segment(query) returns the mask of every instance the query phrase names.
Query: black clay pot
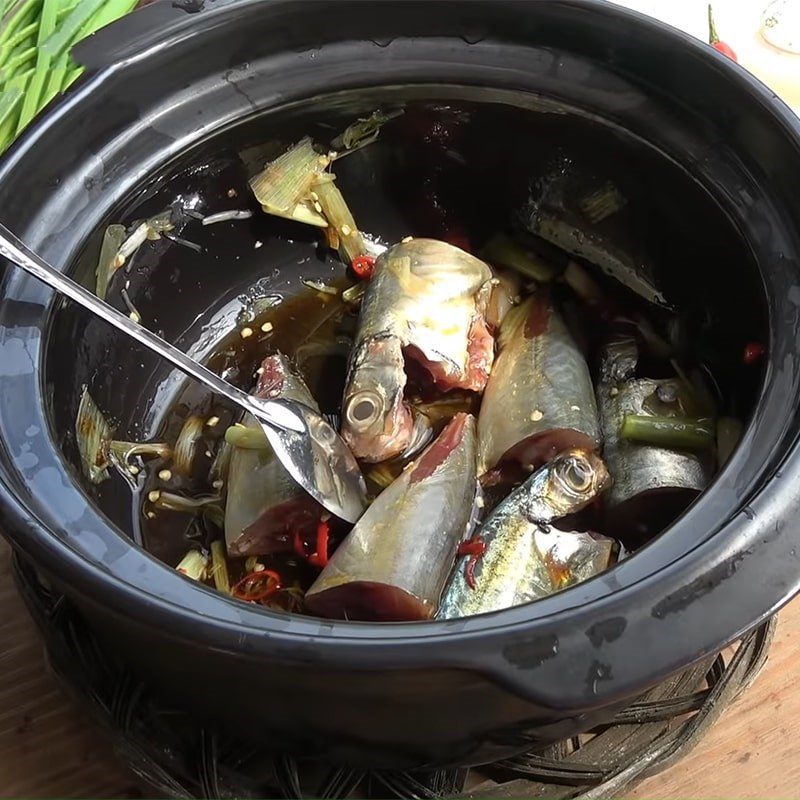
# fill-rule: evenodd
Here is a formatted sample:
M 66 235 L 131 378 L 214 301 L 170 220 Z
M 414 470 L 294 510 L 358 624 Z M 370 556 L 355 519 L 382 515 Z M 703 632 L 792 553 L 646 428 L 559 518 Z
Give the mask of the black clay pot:
M 740 446 L 708 491 L 668 531 L 609 573 L 531 606 L 449 623 L 381 625 L 331 622 L 276 614 L 234 602 L 186 581 L 134 543 L 138 524 L 121 487 L 88 488 L 78 471 L 71 430 L 80 389 L 87 382 L 101 406 L 130 433 L 147 437 L 159 429 L 162 405 L 176 396 L 184 382 L 152 358 L 10 267 L 4 271 L 0 312 L 0 506 L 3 532 L 15 547 L 78 605 L 102 641 L 174 701 L 279 748 L 378 768 L 483 762 L 597 725 L 628 699 L 753 628 L 795 593 L 800 579 L 798 544 L 800 360 L 800 124 L 787 108 L 747 73 L 704 44 L 611 4 L 586 0 L 400 2 L 242 0 L 231 3 L 156 3 L 95 37 L 78 51 L 89 72 L 74 90 L 50 109 L 4 159 L 0 172 L 1 219 L 46 258 L 90 285 L 103 225 L 141 215 L 178 191 L 217 192 L 229 177 L 225 153 L 281 130 L 299 129 L 323 119 L 347 120 L 382 103 L 411 100 L 491 105 L 511 121 L 485 142 L 488 175 L 516 169 L 503 136 L 518 124 L 531 135 L 530 152 L 570 145 L 639 182 L 644 220 L 657 268 L 679 299 L 718 309 L 720 329 L 736 354 L 750 336 L 766 336 L 768 357 L 750 390 L 756 402 Z M 284 288 L 297 285 L 298 242 L 274 236 L 260 257 L 252 247 L 262 222 L 256 220 L 241 240 L 220 236 L 217 262 L 175 249 L 132 287 L 145 320 L 200 357 L 208 354 L 236 311 L 236 297 L 260 277 Z M 349 170 L 350 194 L 364 229 L 380 224 L 381 203 L 368 192 L 371 171 Z

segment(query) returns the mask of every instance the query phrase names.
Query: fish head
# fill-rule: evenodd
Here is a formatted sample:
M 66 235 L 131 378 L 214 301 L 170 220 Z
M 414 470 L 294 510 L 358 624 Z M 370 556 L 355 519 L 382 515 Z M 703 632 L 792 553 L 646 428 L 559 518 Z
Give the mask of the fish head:
M 575 449 L 564 452 L 551 461 L 548 467 L 547 483 L 545 493 L 548 504 L 552 506 L 558 517 L 577 512 L 589 503 L 610 484 L 611 477 L 603 461 L 597 453 L 587 450 Z
M 395 336 L 369 338 L 358 348 L 348 379 L 342 408 L 342 435 L 356 457 L 367 462 L 385 461 L 404 453 L 412 441 L 414 430 L 413 415 L 403 396 L 406 383 L 401 343 Z

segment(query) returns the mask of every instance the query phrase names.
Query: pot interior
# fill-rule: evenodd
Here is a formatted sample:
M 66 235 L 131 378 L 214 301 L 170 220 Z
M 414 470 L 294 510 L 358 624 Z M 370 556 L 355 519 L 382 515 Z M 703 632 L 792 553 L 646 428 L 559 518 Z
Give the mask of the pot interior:
M 438 238 L 465 236 L 474 250 L 507 224 L 527 198 L 531 186 L 566 170 L 597 186 L 611 180 L 627 201 L 619 244 L 649 266 L 671 304 L 687 315 L 691 350 L 708 369 L 728 406 L 745 422 L 752 413 L 761 383 L 760 370 L 742 364 L 742 354 L 748 342 L 766 342 L 766 308 L 762 283 L 748 247 L 718 203 L 668 156 L 612 123 L 569 107 L 507 92 L 419 87 L 393 91 L 389 104 L 405 103 L 405 114 L 387 126 L 375 142 L 335 164 L 336 176 L 360 228 L 388 244 L 408 235 Z M 348 340 L 355 318 L 338 328 L 325 322 L 339 300 L 305 287 L 303 281 L 314 280 L 339 286 L 351 284 L 340 261 L 322 245 L 315 229 L 262 214 L 248 187 L 248 177 L 269 158 L 304 135 L 326 143 L 358 117 L 368 116 L 377 106 L 375 93 L 350 92 L 299 104 L 267 118 L 251 118 L 189 150 L 113 208 L 68 271 L 91 288 L 105 225 L 128 225 L 161 212 L 177 200 L 204 215 L 234 209 L 253 210 L 253 217 L 206 226 L 191 216 L 177 234 L 197 247 L 164 238 L 145 244 L 112 281 L 107 299 L 122 311 L 134 306 L 143 324 L 206 363 L 245 390 L 251 389 L 260 359 L 277 349 L 303 358 L 305 376 L 323 411 L 336 414 L 343 385 Z M 153 511 L 147 498 L 153 490 L 208 491 L 199 481 L 160 480 L 157 460 L 126 480 L 113 470 L 111 479 L 90 485 L 81 470 L 74 429 L 79 399 L 85 385 L 115 430 L 116 440 L 173 442 L 187 416 L 219 417 L 218 426 L 206 427 L 198 474 L 206 475 L 221 434 L 233 418 L 230 409 L 212 401 L 207 392 L 75 306 L 62 303 L 52 316 L 44 365 L 49 411 L 53 435 L 88 501 L 102 511 L 119 534 L 174 567 L 192 543 L 205 535 L 192 514 Z M 424 137 L 452 137 L 433 197 Z M 625 541 L 625 532 L 603 531 Z M 262 331 L 263 321 L 272 321 L 272 330 Z M 600 285 L 618 290 L 601 276 Z M 243 339 L 243 327 L 254 333 Z

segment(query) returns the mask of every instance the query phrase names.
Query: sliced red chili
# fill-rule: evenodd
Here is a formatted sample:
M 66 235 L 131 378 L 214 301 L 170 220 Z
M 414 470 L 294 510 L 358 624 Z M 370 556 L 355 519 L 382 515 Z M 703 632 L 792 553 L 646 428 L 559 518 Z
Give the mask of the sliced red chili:
M 259 602 L 269 597 L 281 589 L 281 577 L 277 572 L 265 569 L 257 572 L 250 573 L 240 580 L 232 589 L 232 595 L 238 599 L 250 602 Z
M 367 255 L 355 256 L 351 263 L 351 267 L 356 275 L 361 280 L 368 281 L 372 279 L 376 260 L 373 256 Z
M 474 590 L 476 586 L 474 574 L 475 567 L 477 563 L 485 554 L 487 547 L 485 542 L 481 537 L 476 535 L 467 540 L 461 542 L 458 548 L 458 555 L 468 555 L 469 558 L 465 566 L 465 577 L 469 587 Z
M 316 567 L 323 568 L 328 564 L 328 551 L 330 528 L 328 521 L 321 520 L 318 525 L 317 530 L 316 551 L 308 557 L 309 564 Z

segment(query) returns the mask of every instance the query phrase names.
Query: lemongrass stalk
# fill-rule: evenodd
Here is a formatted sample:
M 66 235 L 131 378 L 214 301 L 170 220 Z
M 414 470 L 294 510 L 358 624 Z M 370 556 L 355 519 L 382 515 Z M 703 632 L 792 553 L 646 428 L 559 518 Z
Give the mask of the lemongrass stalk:
M 344 263 L 349 265 L 356 257 L 367 254 L 366 243 L 358 229 L 353 216 L 342 194 L 336 185 L 332 175 L 332 179 L 322 180 L 315 184 L 311 197 L 318 203 L 329 225 L 337 233 L 339 256 Z
M 197 550 L 190 550 L 183 558 L 177 566 L 176 571 L 190 579 L 197 581 L 205 580 L 208 574 L 209 564 L 209 559 Z
M 312 188 L 329 164 L 329 158 L 316 152 L 309 137 L 306 137 L 270 163 L 263 171 L 250 180 L 250 186 L 256 198 L 266 213 L 303 222 L 325 228 L 327 223 L 320 209 L 315 208 L 309 201 Z
M 578 204 L 583 214 L 592 224 L 596 224 L 618 212 L 627 202 L 614 184 L 607 182 L 604 186 L 594 192 L 587 195 L 580 200 Z
M 129 468 L 131 459 L 137 457 L 157 458 L 168 460 L 172 458 L 173 452 L 171 447 L 167 443 L 149 442 L 144 442 L 140 443 L 114 440 L 109 443 L 109 451 L 125 468 Z
M 638 415 L 626 414 L 623 419 L 620 429 L 620 437 L 625 440 L 670 448 L 703 451 L 713 447 L 715 440 L 715 428 L 711 420 L 673 417 Z
M 334 150 L 339 151 L 336 157 L 340 158 L 366 146 L 376 140 L 384 124 L 404 113 L 402 109 L 396 109 L 385 111 L 378 109 L 366 118 L 361 118 L 347 127 L 345 131 L 333 141 L 331 145 Z
M 214 581 L 216 589 L 221 593 L 230 594 L 231 588 L 224 543 L 219 540 L 215 540 L 211 545 L 211 556 L 212 560 L 211 575 Z
M 497 234 L 488 241 L 481 253 L 481 257 L 494 266 L 512 269 L 541 283 L 547 283 L 553 280 L 558 274 L 559 270 L 503 234 Z
M 563 275 L 564 282 L 585 302 L 589 305 L 594 306 L 599 305 L 603 300 L 604 296 L 601 288 L 585 268 L 574 261 L 569 261 Z
M 261 428 L 248 427 L 240 424 L 236 424 L 228 428 L 225 433 L 225 441 L 230 445 L 239 449 L 256 450 L 269 450 L 269 444 L 265 435 Z
M 191 475 L 195 457 L 197 453 L 199 443 L 202 439 L 205 419 L 196 415 L 191 415 L 185 422 L 177 438 L 174 450 L 174 468 L 181 474 L 185 476 Z
M 84 387 L 77 413 L 75 425 L 76 439 L 82 464 L 86 475 L 92 483 L 98 484 L 109 478 L 108 465 L 109 444 L 111 439 L 111 429 L 102 413 L 88 392 L 88 388 Z
M 95 293 L 98 298 L 105 300 L 108 286 L 115 271 L 115 258 L 125 238 L 125 229 L 123 225 L 112 224 L 106 228 L 102 243 L 96 271 L 96 288 Z
M 249 574 L 255 571 L 257 566 L 259 565 L 259 561 L 257 556 L 249 556 L 245 561 L 245 573 Z

